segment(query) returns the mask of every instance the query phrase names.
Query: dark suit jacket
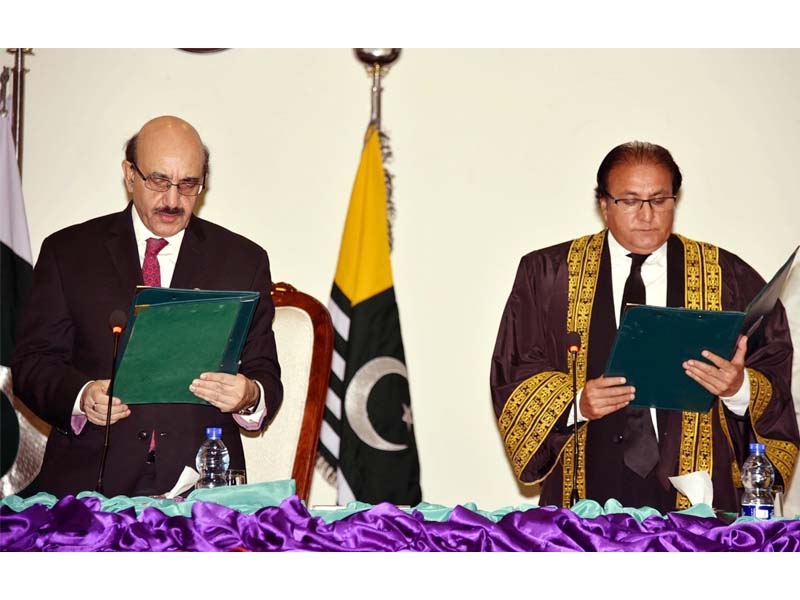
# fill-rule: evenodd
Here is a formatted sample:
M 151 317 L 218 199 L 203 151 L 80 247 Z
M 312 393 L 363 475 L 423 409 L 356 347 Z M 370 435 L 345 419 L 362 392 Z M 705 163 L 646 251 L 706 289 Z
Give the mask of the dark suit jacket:
M 129 204 L 123 212 L 103 216 L 56 232 L 44 240 L 34 272 L 32 288 L 17 330 L 18 345 L 11 364 L 15 392 L 35 413 L 53 426 L 47 445 L 43 466 L 35 486 L 57 496 L 95 489 L 105 430 L 88 422 L 80 434 L 74 435 L 70 424 L 72 408 L 80 388 L 90 380 L 110 378 L 113 343 L 107 319 L 116 308 L 128 313 L 137 285 L 143 284 Z M 224 414 L 210 405 L 132 405 L 130 416 L 112 425 L 104 479 L 105 495 L 167 492 L 174 484 L 185 464 L 194 468 L 195 455 L 204 438 L 205 426 L 222 426 L 223 439 L 231 454 L 231 468 L 245 468 L 238 426 L 230 414 Z M 245 238 L 193 215 L 183 238 L 171 287 L 260 291 L 260 300 L 242 353 L 240 372 L 263 385 L 268 417 L 263 424 L 273 417 L 283 398 L 272 323 L 274 315 L 268 255 L 262 248 Z M 156 467 L 145 465 L 151 431 L 157 431 Z

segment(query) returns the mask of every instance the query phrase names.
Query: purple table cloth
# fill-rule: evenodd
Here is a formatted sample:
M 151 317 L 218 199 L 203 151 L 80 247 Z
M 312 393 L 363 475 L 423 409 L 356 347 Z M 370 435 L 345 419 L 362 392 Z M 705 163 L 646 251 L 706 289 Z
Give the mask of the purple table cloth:
M 330 523 L 312 514 L 295 495 L 276 506 L 269 506 L 248 514 L 210 502 L 194 502 L 190 517 L 178 515 L 169 516 L 156 508 L 147 507 L 138 515 L 132 507 L 118 512 L 103 512 L 99 498 L 66 496 L 51 507 L 37 503 L 17 513 L 7 506 L 0 507 L 0 551 L 452 551 L 800 551 L 800 520 L 781 520 L 727 524 L 718 519 L 678 513 L 648 517 L 642 521 L 623 513 L 584 518 L 568 509 L 545 507 L 507 513 L 496 521 L 458 505 L 443 522 L 427 520 L 419 510 L 403 511 L 390 504 L 379 504 Z

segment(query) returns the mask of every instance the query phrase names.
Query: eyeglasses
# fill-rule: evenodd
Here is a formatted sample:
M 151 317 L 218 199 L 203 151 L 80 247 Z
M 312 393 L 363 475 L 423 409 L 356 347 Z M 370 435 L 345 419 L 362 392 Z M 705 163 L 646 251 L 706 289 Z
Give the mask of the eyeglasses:
M 146 176 L 143 174 L 135 163 L 131 162 L 131 164 L 139 176 L 143 179 L 145 187 L 153 191 L 162 192 L 168 192 L 172 186 L 177 187 L 178 193 L 185 196 L 195 196 L 199 195 L 203 188 L 203 183 L 193 179 L 183 180 L 177 183 L 173 183 L 170 179 L 162 176 L 153 174 Z
M 642 208 L 645 203 L 649 203 L 654 212 L 667 212 L 674 209 L 676 198 L 675 196 L 665 196 L 648 199 L 630 198 L 615 198 L 608 196 L 609 199 L 625 213 L 631 213 L 636 212 Z

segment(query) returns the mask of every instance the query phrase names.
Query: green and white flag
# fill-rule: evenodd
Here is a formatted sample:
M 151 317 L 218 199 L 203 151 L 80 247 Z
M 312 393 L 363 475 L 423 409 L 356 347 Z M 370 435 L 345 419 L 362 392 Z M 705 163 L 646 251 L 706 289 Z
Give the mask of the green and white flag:
M 32 279 L 32 256 L 21 186 L 21 181 L 11 129 L 11 119 L 9 114 L 0 114 L 0 388 L 0 445 L 0 498 L 20 491 L 31 482 L 40 468 L 45 444 L 47 427 L 13 396 L 10 366 L 10 360 L 14 349 L 16 324 Z
M 320 436 L 319 453 L 326 465 L 327 479 L 337 487 L 337 503 L 343 506 L 355 500 L 375 504 L 384 501 L 402 505 L 417 505 L 421 500 L 419 463 L 415 439 L 406 366 L 390 258 L 387 192 L 378 130 L 370 126 L 367 132 L 347 214 L 329 308 L 335 330 L 334 351 L 325 414 Z

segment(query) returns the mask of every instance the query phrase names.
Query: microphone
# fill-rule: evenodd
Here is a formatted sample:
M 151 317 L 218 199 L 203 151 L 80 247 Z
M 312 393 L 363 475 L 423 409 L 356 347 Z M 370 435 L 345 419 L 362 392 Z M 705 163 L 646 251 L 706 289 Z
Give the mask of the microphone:
M 567 333 L 566 340 L 568 352 L 572 355 L 572 381 L 573 403 L 573 448 L 574 460 L 572 478 L 572 485 L 571 502 L 570 506 L 574 506 L 579 501 L 579 495 L 577 487 L 577 476 L 579 460 L 578 433 L 578 414 L 576 393 L 577 383 L 576 363 L 577 355 L 581 346 L 581 339 L 579 333 L 572 331 Z
M 112 361 L 112 371 L 108 389 L 108 396 L 109 400 L 107 410 L 104 441 L 103 452 L 98 475 L 98 478 L 95 490 L 99 493 L 104 493 L 103 486 L 103 478 L 105 466 L 109 445 L 110 424 L 112 407 L 113 392 L 113 388 L 116 372 L 116 366 L 119 343 L 120 336 L 124 330 L 127 324 L 127 316 L 122 310 L 116 309 L 110 315 L 108 323 L 112 333 L 114 343 Z
M 115 309 L 111 314 L 108 322 L 113 334 L 120 334 L 125 328 L 127 324 L 127 315 L 123 311 L 119 309 Z
M 581 342 L 580 335 L 576 332 L 573 331 L 568 333 L 566 339 L 568 351 L 574 355 L 580 350 Z

